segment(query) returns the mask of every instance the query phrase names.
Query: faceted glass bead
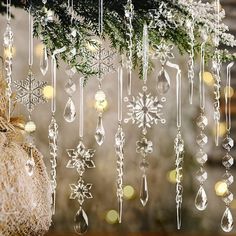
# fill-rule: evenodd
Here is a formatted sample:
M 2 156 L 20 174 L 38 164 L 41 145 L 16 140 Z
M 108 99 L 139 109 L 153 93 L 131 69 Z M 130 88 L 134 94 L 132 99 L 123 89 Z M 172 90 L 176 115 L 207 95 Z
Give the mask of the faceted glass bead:
M 81 235 L 87 232 L 88 228 L 88 219 L 87 215 L 83 209 L 81 208 L 80 208 L 75 217 L 75 223 L 74 228 L 75 232 Z
M 207 144 L 208 140 L 208 138 L 204 133 L 200 133 L 202 134 L 198 135 L 196 140 L 198 145 L 201 147 L 202 147 Z
M 71 67 L 69 65 L 66 69 L 65 73 L 66 71 L 66 73 L 70 78 L 73 77 L 76 72 L 76 68 L 75 67 Z
M 229 205 L 233 200 L 233 194 L 229 191 L 228 190 L 224 196 L 223 196 L 222 200 L 224 201 L 226 205 Z
M 204 152 L 202 150 L 200 151 L 196 154 L 196 159 L 199 164 L 205 164 L 206 163 L 208 159 L 208 155 Z
M 163 94 L 167 93 L 170 87 L 170 78 L 167 72 L 163 69 L 162 69 L 158 75 L 157 80 L 157 90 L 159 94 Z
M 234 140 L 230 137 L 226 137 L 223 141 L 222 145 L 224 149 L 227 149 L 225 150 L 229 151 L 233 148 L 234 144 Z
M 65 85 L 65 92 L 70 96 L 72 96 L 76 91 L 76 84 L 72 81 L 74 80 L 69 79 L 69 80 Z
M 195 201 L 195 205 L 198 210 L 201 211 L 205 210 L 207 206 L 208 202 L 207 196 L 205 191 L 203 187 L 201 185 L 196 196 Z
M 234 158 L 230 155 L 227 153 L 223 158 L 222 163 L 226 168 L 230 168 L 234 163 Z
M 149 167 L 149 164 L 145 159 L 141 161 L 140 164 L 140 168 L 142 171 L 146 171 Z
M 230 185 L 234 182 L 234 177 L 231 173 L 227 172 L 227 173 L 223 175 L 224 182 L 229 186 Z
M 103 144 L 105 137 L 105 131 L 103 126 L 102 117 L 103 116 L 99 116 L 98 119 L 97 127 L 96 130 L 95 135 L 95 139 L 98 145 L 101 146 Z
M 142 177 L 141 187 L 140 192 L 140 200 L 143 206 L 145 206 L 147 204 L 149 196 L 148 191 L 147 178 L 145 174 Z
M 69 96 L 69 98 L 65 107 L 64 112 L 64 118 L 66 121 L 70 123 L 74 121 L 76 116 L 76 109 L 74 104 L 71 98 Z
M 197 126 L 201 129 L 203 129 L 207 126 L 208 122 L 208 121 L 207 117 L 201 114 L 197 119 L 196 122 Z
M 233 223 L 234 225 L 233 218 L 232 214 L 229 208 L 227 207 L 222 217 L 221 222 L 221 227 L 224 232 L 230 232 L 233 228 Z
M 206 181 L 208 176 L 207 172 L 203 169 L 199 170 L 196 174 L 196 179 L 201 183 L 205 182 Z

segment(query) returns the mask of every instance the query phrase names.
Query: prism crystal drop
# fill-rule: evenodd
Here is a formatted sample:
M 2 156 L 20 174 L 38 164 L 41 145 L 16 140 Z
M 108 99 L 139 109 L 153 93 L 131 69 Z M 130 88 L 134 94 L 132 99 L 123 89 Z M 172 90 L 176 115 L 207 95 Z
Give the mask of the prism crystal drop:
M 25 164 L 26 171 L 29 176 L 32 176 L 34 172 L 35 164 L 35 162 L 33 158 L 29 158 L 31 159 L 27 160 L 26 165 Z
M 224 181 L 227 185 L 228 186 L 232 185 L 234 181 L 234 176 L 230 173 L 228 172 L 223 175 L 223 179 Z
M 208 155 L 204 152 L 201 150 L 196 154 L 196 159 L 198 163 L 202 165 L 202 164 L 206 163 L 208 159 Z
M 233 201 L 234 197 L 233 194 L 229 191 L 227 191 L 223 196 L 222 200 L 223 200 L 226 205 L 231 205 L 229 204 Z
M 230 137 L 226 137 L 223 141 L 222 145 L 224 149 L 227 149 L 225 150 L 230 151 L 234 146 L 234 140 Z
M 203 169 L 199 170 L 196 174 L 196 179 L 201 183 L 202 183 L 207 180 L 208 175 L 206 171 Z
M 147 204 L 149 196 L 148 193 L 147 177 L 145 174 L 142 177 L 142 179 L 140 193 L 140 200 L 143 206 L 145 206 Z
M 202 147 L 207 144 L 208 140 L 208 138 L 204 133 L 200 133 L 202 134 L 198 135 L 196 140 L 198 145 L 201 147 Z
M 234 163 L 234 159 L 231 155 L 230 156 L 228 152 L 223 158 L 222 163 L 226 168 L 230 168 Z
M 227 207 L 222 217 L 221 222 L 221 227 L 224 232 L 230 232 L 233 228 L 233 223 L 234 225 L 233 218 L 232 214 L 229 208 Z
M 201 211 L 205 210 L 207 206 L 208 202 L 206 193 L 203 187 L 201 185 L 196 196 L 195 201 L 195 205 L 198 210 Z
M 105 136 L 105 131 L 103 125 L 102 118 L 101 114 L 98 118 L 97 129 L 96 127 L 95 138 L 97 143 L 100 147 L 103 144 Z
M 163 94 L 167 93 L 170 87 L 170 78 L 167 72 L 165 71 L 167 70 L 162 69 L 159 73 L 157 79 L 157 89 L 158 93 Z
M 208 124 L 208 120 L 207 117 L 201 114 L 197 119 L 196 121 L 197 125 L 200 129 L 204 129 L 207 125 Z
M 88 219 L 87 215 L 83 209 L 81 207 L 78 212 L 76 214 L 75 219 L 75 223 L 74 228 L 75 232 L 79 234 L 80 235 L 81 235 L 87 232 L 88 228 Z
M 47 50 L 45 46 L 43 49 L 43 51 L 40 62 L 40 68 L 41 72 L 43 75 L 44 76 L 45 76 L 48 70 L 48 59 Z
M 65 92 L 70 96 L 72 96 L 76 91 L 76 84 L 72 81 L 74 80 L 69 79 L 69 80 L 65 85 Z
M 71 98 L 69 96 L 69 98 L 65 107 L 64 112 L 64 119 L 68 122 L 70 123 L 74 121 L 76 116 L 76 111 L 75 106 Z

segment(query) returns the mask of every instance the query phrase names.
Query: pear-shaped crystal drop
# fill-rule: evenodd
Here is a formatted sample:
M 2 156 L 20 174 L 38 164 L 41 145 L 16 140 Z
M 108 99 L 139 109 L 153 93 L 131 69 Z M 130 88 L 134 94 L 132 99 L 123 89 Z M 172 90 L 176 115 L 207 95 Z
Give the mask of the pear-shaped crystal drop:
M 105 136 L 105 131 L 103 125 L 102 118 L 101 114 L 98 118 L 98 120 L 95 136 L 96 142 L 101 146 L 103 144 Z
M 45 76 L 48 70 L 48 57 L 46 47 L 44 47 L 43 50 L 42 56 L 40 62 L 40 68 L 41 72 L 43 75 L 44 76 Z
M 76 214 L 75 219 L 75 223 L 74 228 L 75 232 L 79 234 L 80 235 L 81 235 L 87 232 L 88 228 L 88 219 L 87 215 L 83 209 L 81 207 L 78 212 Z
M 195 205 L 198 210 L 201 211 L 205 210 L 207 206 L 208 202 L 206 193 L 203 187 L 201 185 L 196 196 L 195 201 Z
M 70 123 L 74 121 L 76 116 L 76 111 L 75 106 L 71 98 L 69 96 L 69 98 L 65 107 L 64 112 L 64 119 L 68 122 Z
M 222 217 L 221 222 L 221 227 L 224 232 L 230 232 L 233 228 L 233 217 L 231 212 L 229 208 L 227 207 Z
M 157 90 L 159 94 L 163 94 L 167 93 L 170 87 L 170 79 L 168 74 L 163 68 L 158 75 L 157 80 Z
M 140 194 L 140 200 L 143 206 L 145 206 L 147 204 L 149 196 L 148 193 L 147 177 L 145 174 L 142 177 L 141 187 Z
M 29 158 L 31 159 L 27 160 L 25 167 L 28 175 L 31 176 L 32 176 L 34 172 L 35 162 L 33 158 Z

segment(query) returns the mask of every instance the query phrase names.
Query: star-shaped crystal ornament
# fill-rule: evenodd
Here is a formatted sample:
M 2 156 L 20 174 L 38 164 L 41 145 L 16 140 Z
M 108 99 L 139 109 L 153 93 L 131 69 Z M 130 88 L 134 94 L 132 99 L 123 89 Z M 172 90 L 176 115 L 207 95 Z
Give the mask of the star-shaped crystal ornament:
M 148 141 L 146 137 L 143 137 L 141 140 L 136 142 L 136 151 L 137 153 L 141 153 L 142 157 L 143 155 L 144 157 L 153 152 L 153 145 L 152 141 Z
M 157 124 L 160 120 L 161 123 L 165 123 L 165 119 L 162 118 L 162 110 L 163 106 L 157 97 L 153 97 L 150 93 L 148 94 L 145 92 L 139 93 L 139 95 L 135 97 L 133 96 L 128 102 L 127 109 L 128 107 L 128 114 L 129 118 L 125 119 L 125 123 L 127 123 L 131 120 L 133 124 L 137 124 L 139 128 L 143 128 L 143 133 L 145 134 L 147 130 L 146 129 L 151 127 L 153 124 Z
M 71 192 L 70 199 L 74 199 L 73 200 L 77 198 L 80 205 L 82 205 L 85 199 L 91 199 L 93 197 L 90 191 L 92 187 L 92 184 L 89 183 L 85 184 L 81 177 L 77 184 L 70 184 Z
M 90 149 L 88 149 L 86 150 L 84 145 L 81 140 L 79 144 L 76 148 L 77 149 L 67 149 L 67 153 L 71 159 L 68 163 L 66 167 L 69 168 L 76 168 L 76 169 L 80 176 L 82 176 L 86 168 L 95 168 L 95 165 L 93 160 L 92 159 L 94 155 L 95 151 L 96 150 Z
M 29 112 L 31 112 L 34 110 L 35 106 L 41 103 L 45 103 L 46 101 L 42 93 L 43 88 L 46 86 L 47 82 L 43 81 L 37 81 L 31 71 L 30 70 L 28 76 L 25 80 L 15 81 L 14 80 L 14 85 L 17 91 L 16 101 L 20 102 L 21 103 L 26 107 Z
M 172 59 L 174 58 L 174 54 L 172 52 L 174 46 L 171 44 L 167 44 L 162 42 L 158 45 L 154 45 L 153 47 L 153 51 L 152 56 L 151 54 L 152 59 L 160 59 L 161 63 L 164 64 L 168 59 Z
M 114 63 L 114 59 L 115 53 L 114 51 L 110 51 L 105 48 L 103 48 L 91 54 L 91 60 L 92 64 L 91 66 L 94 71 L 98 71 L 98 73 L 100 69 L 101 71 L 101 73 L 104 74 L 114 71 L 115 71 Z

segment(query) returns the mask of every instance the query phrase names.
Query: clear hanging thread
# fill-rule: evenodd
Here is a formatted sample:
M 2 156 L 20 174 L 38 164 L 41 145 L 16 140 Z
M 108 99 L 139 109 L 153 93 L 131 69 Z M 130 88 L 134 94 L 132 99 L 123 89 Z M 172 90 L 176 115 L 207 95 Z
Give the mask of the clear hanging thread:
M 234 147 L 234 141 L 231 137 L 230 133 L 231 129 L 231 96 L 230 92 L 231 84 L 231 68 L 233 67 L 234 63 L 235 62 L 231 62 L 227 67 L 227 78 L 225 92 L 225 113 L 226 125 L 227 133 L 225 138 L 223 141 L 222 145 L 223 147 L 226 151 L 226 153 L 222 160 L 222 163 L 226 169 L 225 173 L 223 176 L 223 180 L 227 186 L 227 189 L 222 198 L 222 199 L 226 206 L 226 208 L 223 214 L 221 221 L 221 227 L 224 232 L 228 232 L 232 231 L 234 222 L 232 214 L 230 209 L 230 205 L 234 198 L 233 194 L 230 190 L 230 186 L 234 183 L 234 178 L 230 171 L 231 166 L 234 164 L 234 159 L 230 154 L 231 149 Z

